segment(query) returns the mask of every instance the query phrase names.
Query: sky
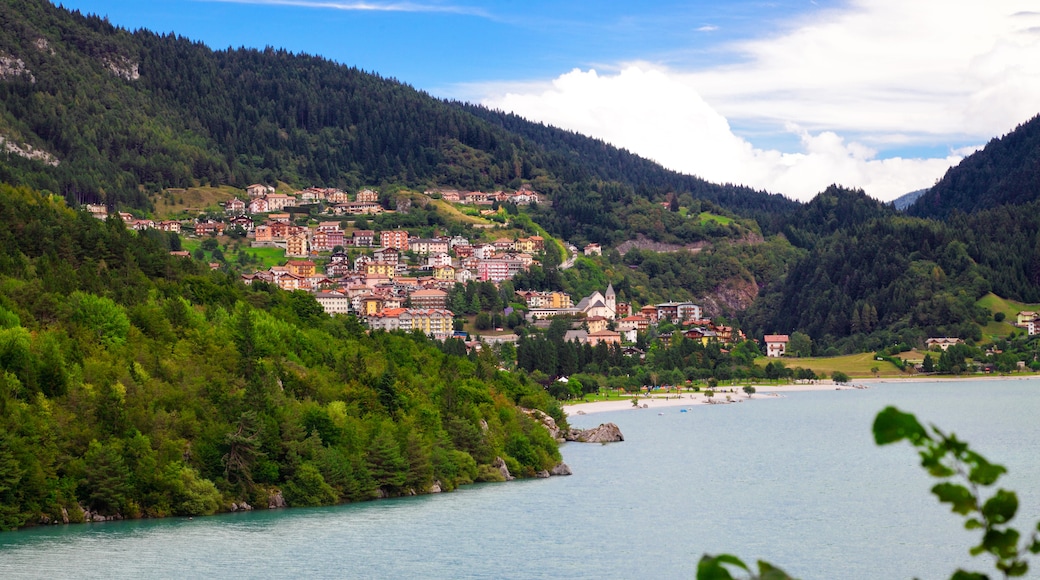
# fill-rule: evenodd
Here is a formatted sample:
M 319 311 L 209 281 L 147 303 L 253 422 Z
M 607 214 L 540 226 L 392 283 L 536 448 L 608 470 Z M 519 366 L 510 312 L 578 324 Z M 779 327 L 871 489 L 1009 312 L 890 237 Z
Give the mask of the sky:
M 104 16 L 119 27 L 177 33 L 217 49 L 271 46 L 315 55 L 401 81 L 437 97 L 473 102 L 604 140 L 675 170 L 715 182 L 740 184 L 806 201 L 833 183 L 862 190 L 884 201 L 930 186 L 965 156 L 1040 113 L 1040 3 L 1035 0 L 646 0 L 639 2 L 576 0 L 400 0 L 61 0 L 65 7 Z

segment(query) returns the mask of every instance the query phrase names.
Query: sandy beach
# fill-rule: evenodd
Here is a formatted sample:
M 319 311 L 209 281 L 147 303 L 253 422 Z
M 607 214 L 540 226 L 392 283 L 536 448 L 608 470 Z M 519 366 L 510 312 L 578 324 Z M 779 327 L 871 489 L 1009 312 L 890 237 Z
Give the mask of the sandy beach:
M 773 385 L 755 385 L 756 392 L 750 397 L 742 391 L 740 386 L 716 388 L 712 403 L 703 392 L 685 392 L 680 395 L 653 394 L 638 397 L 640 409 L 644 411 L 668 407 L 691 407 L 696 405 L 719 404 L 736 404 L 751 400 L 769 398 L 780 396 L 784 393 L 812 391 L 853 390 L 867 387 L 859 382 L 840 385 L 828 380 L 801 384 Z M 636 410 L 630 398 L 623 399 L 580 403 L 564 406 L 564 412 L 569 416 L 631 409 Z
M 648 397 L 642 396 L 638 398 L 641 410 L 670 407 L 691 407 L 695 405 L 740 403 L 750 400 L 781 396 L 785 393 L 796 392 L 833 390 L 849 390 L 869 388 L 871 384 L 920 382 L 942 382 L 972 380 L 977 381 L 1040 380 L 1040 374 L 1024 374 L 1022 375 L 989 375 L 985 376 L 971 375 L 957 377 L 947 376 L 926 376 L 891 378 L 866 378 L 846 384 L 837 384 L 830 380 L 819 380 L 812 383 L 799 383 L 780 385 L 755 385 L 756 393 L 749 398 L 738 386 L 717 388 L 713 397 L 714 403 L 709 402 L 703 391 L 696 393 L 685 392 L 680 395 L 653 394 Z M 625 399 L 580 403 L 564 406 L 564 411 L 568 416 L 633 409 L 632 399 Z

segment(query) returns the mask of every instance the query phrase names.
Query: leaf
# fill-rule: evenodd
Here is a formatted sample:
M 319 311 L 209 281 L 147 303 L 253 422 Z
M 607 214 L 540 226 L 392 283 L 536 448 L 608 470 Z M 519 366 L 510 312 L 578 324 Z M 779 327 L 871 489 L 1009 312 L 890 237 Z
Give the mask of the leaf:
M 932 489 L 933 494 L 937 496 L 940 502 L 952 504 L 950 505 L 953 512 L 965 515 L 975 510 L 975 498 L 967 488 L 961 485 L 945 482 L 934 485 Z
M 876 444 L 881 445 L 894 443 L 906 438 L 917 447 L 921 441 L 931 439 L 913 414 L 900 412 L 897 408 L 890 406 L 879 412 L 876 418 L 873 427 Z
M 777 567 L 765 561 L 760 560 L 758 561 L 759 573 L 759 580 L 795 580 L 789 574 Z
M 986 486 L 991 485 L 997 481 L 1007 470 L 1003 466 L 996 464 L 991 464 L 983 459 L 982 462 L 975 466 L 969 474 L 969 480 L 980 485 Z
M 962 570 L 958 570 L 951 576 L 950 580 L 988 580 L 988 576 L 980 573 L 972 572 L 967 572 Z
M 1013 558 L 1017 556 L 1017 545 L 1020 535 L 1018 531 L 1013 529 L 1003 530 L 988 529 L 985 533 L 982 544 L 978 546 L 1002 559 Z
M 1018 501 L 1016 493 L 1000 489 L 995 495 L 985 502 L 982 508 L 982 513 L 992 524 L 1002 524 L 1008 522 L 1015 516 L 1018 506 Z
M 696 580 L 733 580 L 733 576 L 730 573 L 724 566 L 724 564 L 729 564 L 750 572 L 749 568 L 740 560 L 734 556 L 727 554 L 723 554 L 716 556 L 704 554 L 698 564 Z
M 973 518 L 969 518 L 965 523 L 965 528 L 968 530 L 981 529 L 985 527 L 983 523 L 977 519 Z

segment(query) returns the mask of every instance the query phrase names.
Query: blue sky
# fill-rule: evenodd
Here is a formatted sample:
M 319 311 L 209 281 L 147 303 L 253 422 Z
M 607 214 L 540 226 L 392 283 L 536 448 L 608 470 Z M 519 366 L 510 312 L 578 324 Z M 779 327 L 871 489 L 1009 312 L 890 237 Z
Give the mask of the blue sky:
M 1040 112 L 1040 17 L 1031 0 L 963 1 L 907 0 L 646 1 L 642 2 L 421 0 L 393 2 L 377 0 L 65 0 L 65 7 L 106 16 L 116 25 L 180 34 L 215 48 L 272 46 L 312 54 L 400 80 L 437 96 L 482 103 L 607 140 L 680 171 L 720 182 L 740 183 L 806 200 L 832 182 L 862 189 L 883 200 L 929 185 L 966 154 Z

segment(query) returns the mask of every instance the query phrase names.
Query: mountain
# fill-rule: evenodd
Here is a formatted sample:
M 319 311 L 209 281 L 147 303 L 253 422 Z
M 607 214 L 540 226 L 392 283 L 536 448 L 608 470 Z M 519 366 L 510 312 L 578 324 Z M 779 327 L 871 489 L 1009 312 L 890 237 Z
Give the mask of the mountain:
M 955 211 L 970 213 L 1003 205 L 1020 205 L 1040 199 L 1040 115 L 1022 124 L 1005 136 L 991 140 L 983 149 L 969 156 L 956 166 L 948 170 L 942 179 L 907 209 L 909 214 L 921 217 L 945 218 Z
M 893 206 L 898 210 L 904 211 L 914 203 L 918 199 L 928 191 L 927 189 L 921 189 L 910 192 L 899 197 L 892 201 Z
M 563 183 L 617 183 L 643 199 L 658 201 L 671 192 L 688 193 L 738 212 L 784 212 L 798 205 L 788 199 L 743 187 L 714 185 L 695 177 L 675 173 L 601 141 L 524 121 L 517 117 L 471 105 L 439 100 L 404 84 L 318 57 L 277 50 L 214 50 L 182 37 L 119 29 L 101 18 L 67 11 L 41 0 L 2 0 L 0 8 L 0 133 L 10 153 L 0 157 L 0 180 L 59 193 L 73 202 L 102 202 L 112 207 L 149 208 L 149 195 L 167 187 L 185 187 L 198 183 L 243 186 L 256 182 L 355 188 L 392 183 L 415 187 L 444 186 L 474 189 L 516 188 L 524 182 L 551 196 Z

